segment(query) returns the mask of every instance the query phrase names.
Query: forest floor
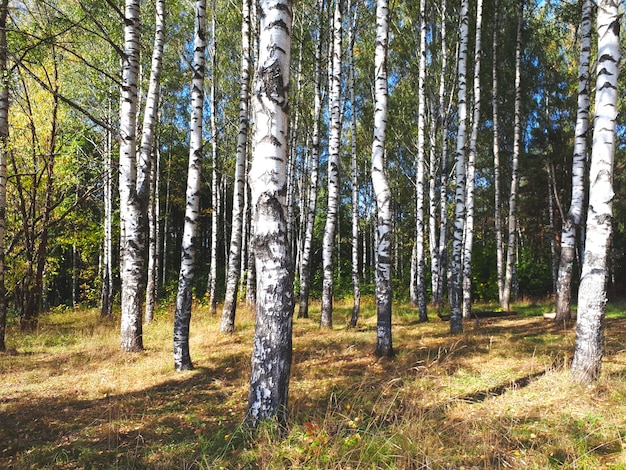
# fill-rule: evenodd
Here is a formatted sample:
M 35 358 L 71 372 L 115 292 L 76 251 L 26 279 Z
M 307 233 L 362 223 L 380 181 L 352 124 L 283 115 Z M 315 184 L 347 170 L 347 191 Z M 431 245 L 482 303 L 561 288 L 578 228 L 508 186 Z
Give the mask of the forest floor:
M 359 329 L 347 330 L 343 326 L 352 306 L 340 303 L 335 305 L 335 329 L 328 331 L 318 329 L 319 305 L 312 306 L 312 319 L 294 320 L 294 351 L 289 405 L 290 423 L 286 432 L 269 425 L 253 436 L 241 426 L 247 402 L 253 318 L 249 311 L 240 312 L 234 336 L 218 335 L 219 321 L 202 306 L 195 307 L 192 323 L 191 351 L 196 370 L 180 373 L 173 371 L 171 309 L 161 308 L 154 322 L 144 328 L 144 352 L 131 354 L 120 352 L 117 321 L 102 323 L 96 310 L 61 310 L 42 316 L 37 334 L 17 333 L 13 320 L 7 333 L 8 354 L 0 355 L 0 469 L 211 469 L 215 468 L 400 469 L 494 469 L 527 468 L 626 469 L 626 307 L 611 305 L 606 324 L 606 352 L 601 380 L 589 388 L 570 382 L 568 367 L 574 347 L 574 329 L 556 325 L 541 316 L 552 308 L 550 304 L 515 305 L 516 315 L 482 318 L 465 322 L 463 336 L 449 336 L 449 324 L 434 316 L 428 323 L 418 323 L 416 310 L 400 305 L 394 307 L 394 359 L 375 359 L 375 309 L 371 302 L 365 304 Z

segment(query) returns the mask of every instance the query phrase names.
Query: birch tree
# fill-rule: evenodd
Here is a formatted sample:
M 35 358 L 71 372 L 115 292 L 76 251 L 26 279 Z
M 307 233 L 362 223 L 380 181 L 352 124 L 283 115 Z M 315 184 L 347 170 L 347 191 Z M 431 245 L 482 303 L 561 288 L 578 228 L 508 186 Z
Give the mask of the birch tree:
M 9 87 L 7 71 L 7 56 L 8 54 L 6 32 L 8 9 L 8 0 L 2 0 L 0 3 L 0 352 L 6 351 L 5 337 L 7 312 L 5 278 L 5 246 L 4 242 L 6 218 L 6 211 L 7 201 L 6 197 L 7 185 L 7 157 L 9 133 Z
M 493 60 L 492 61 L 492 110 L 493 132 L 494 192 L 494 223 L 496 243 L 496 253 L 498 294 L 498 298 L 501 305 L 503 301 L 504 277 L 503 243 L 502 230 L 501 199 L 500 149 L 499 134 L 499 109 L 498 102 L 499 98 L 498 75 L 498 41 L 499 19 L 499 0 L 495 0 L 494 17 L 494 25 L 492 47 Z
M 120 215 L 122 227 L 120 276 L 122 280 L 121 305 L 121 348 L 126 352 L 143 350 L 142 327 L 142 305 L 144 293 L 144 263 L 145 235 L 142 231 L 142 206 L 136 189 L 137 179 L 136 151 L 137 147 L 137 86 L 139 69 L 140 41 L 140 0 L 126 0 L 124 16 L 124 53 L 122 57 L 122 77 L 120 115 L 120 148 L 119 171 Z
M 330 78 L 330 127 L 328 165 L 328 204 L 322 249 L 323 273 L 323 283 L 320 326 L 326 328 L 332 328 L 333 290 L 334 270 L 333 253 L 334 243 L 336 234 L 339 203 L 339 170 L 341 135 L 341 84 L 342 76 L 341 65 L 342 23 L 341 0 L 335 0 L 333 23 L 332 72 Z
M 425 0 L 420 0 L 420 42 L 418 84 L 418 152 L 416 166 L 416 234 L 415 250 L 416 260 L 416 285 L 417 303 L 420 321 L 427 321 L 425 273 L 424 206 L 425 160 L 425 123 L 426 119 L 425 112 L 426 108 L 425 97 L 426 65 L 426 35 Z
M 210 298 L 209 311 L 210 315 L 215 315 L 217 311 L 217 300 L 216 296 L 217 288 L 218 231 L 220 212 L 220 193 L 217 166 L 218 151 L 217 140 L 217 87 L 216 82 L 217 76 L 216 72 L 217 66 L 216 22 L 216 2 L 213 1 L 211 28 L 212 34 L 212 42 L 210 50 L 211 62 L 211 71 L 212 77 L 210 89 L 210 105 L 211 109 L 210 114 L 211 142 L 212 156 L 211 160 L 212 164 L 211 169 L 211 205 L 212 209 L 211 218 L 211 249 L 210 270 L 208 286 L 209 300 Z
M 245 185 L 245 168 L 248 146 L 248 132 L 250 65 L 250 0 L 243 0 L 242 11 L 242 39 L 241 78 L 239 105 L 239 127 L 235 173 L 235 181 L 233 199 L 232 222 L 232 228 L 228 261 L 228 276 L 221 325 L 220 329 L 221 333 L 230 333 L 234 332 L 234 326 L 239 278 L 240 261 L 242 249 L 242 237 L 244 222 L 243 217 Z
M 318 173 L 320 146 L 320 121 L 322 106 L 322 90 L 321 81 L 322 59 L 322 32 L 325 4 L 325 0 L 317 0 L 317 6 L 319 15 L 318 32 L 315 53 L 313 125 L 311 147 L 311 156 L 309 160 L 309 182 L 306 217 L 306 224 L 300 262 L 300 292 L 298 318 L 307 318 L 310 288 L 311 269 L 310 264 L 311 249 L 313 237 L 317 199 Z
M 253 245 L 256 259 L 257 281 L 256 321 L 251 366 L 251 375 L 246 422 L 254 428 L 262 421 L 275 418 L 282 423 L 286 423 L 290 372 L 292 357 L 292 324 L 294 304 L 293 283 L 293 264 L 287 238 L 286 171 L 288 152 L 288 97 L 292 23 L 292 0 L 260 0 L 258 4 L 260 25 L 259 52 L 252 99 L 252 106 L 254 118 L 254 157 L 250 171 L 251 201 L 254 208 L 254 224 Z
M 619 64 L 621 59 L 620 42 L 620 25 L 619 2 L 615 0 L 599 0 L 597 13 L 598 59 L 596 78 L 596 92 L 593 140 L 590 173 L 589 200 L 586 227 L 585 253 L 578 298 L 578 315 L 575 348 L 571 371 L 573 377 L 576 381 L 587 383 L 594 381 L 599 377 L 604 349 L 604 323 L 607 299 L 607 289 L 610 241 L 612 229 L 613 175 L 613 165 L 615 149 L 615 132 L 617 116 Z
M 189 350 L 189 332 L 191 316 L 193 280 L 196 251 L 196 237 L 200 205 L 200 199 L 199 194 L 201 177 L 204 89 L 206 35 L 206 0 L 195 0 L 195 28 L 193 45 L 194 51 L 192 69 L 190 134 L 189 161 L 187 179 L 185 220 L 181 250 L 181 265 L 179 274 L 178 287 L 174 317 L 174 362 L 176 371 L 189 370 L 193 368 Z
M 513 278 L 515 259 L 515 252 L 517 225 L 517 193 L 519 182 L 519 167 L 521 136 L 521 66 L 522 44 L 522 35 L 524 4 L 524 0 L 519 0 L 518 22 L 516 38 L 515 77 L 514 129 L 513 149 L 510 192 L 509 197 L 508 230 L 508 237 L 506 255 L 505 275 L 501 308 L 508 312 L 510 305 L 511 289 Z
M 385 172 L 384 156 L 385 152 L 388 92 L 387 53 L 388 48 L 389 12 L 387 0 L 377 0 L 376 9 L 375 75 L 374 118 L 374 131 L 372 147 L 371 175 L 373 187 L 376 198 L 377 220 L 376 272 L 377 338 L 376 355 L 380 357 L 389 357 L 394 355 L 392 341 L 392 286 L 391 282 L 392 256 L 391 250 L 392 242 L 392 226 L 391 193 Z
M 138 176 L 138 196 L 140 200 L 149 202 L 153 192 L 149 190 L 154 187 L 153 183 L 154 177 L 154 148 L 156 123 L 158 116 L 158 111 L 160 96 L 160 80 L 162 69 L 162 62 L 165 37 L 165 0 L 156 0 L 155 33 L 151 65 L 149 84 L 145 105 L 141 143 L 138 161 L 141 172 Z M 154 272 L 154 256 L 148 260 L 149 267 L 149 282 L 150 286 L 146 288 L 146 309 L 145 319 L 148 323 L 152 320 L 154 309 L 154 277 L 150 277 Z M 155 238 L 149 230 L 150 236 L 150 247 L 157 245 L 151 241 Z M 149 222 L 154 226 L 154 220 Z M 156 250 L 148 251 L 154 253 Z
M 359 191 L 358 180 L 359 172 L 357 158 L 357 119 L 356 106 L 355 83 L 354 44 L 354 32 L 356 28 L 358 7 L 354 7 L 351 27 L 348 34 L 349 54 L 349 80 L 348 84 L 351 107 L 351 186 L 351 198 L 352 202 L 351 221 L 352 228 L 351 247 L 351 269 L 353 292 L 353 308 L 349 326 L 355 328 L 357 324 L 360 313 L 360 299 L 359 260 Z M 350 0 L 347 12 L 351 12 L 352 4 Z
M 585 169 L 587 158 L 587 134 L 589 126 L 590 98 L 590 65 L 593 5 L 593 0 L 583 0 L 582 5 L 581 38 L 581 44 L 578 77 L 578 103 L 572 169 L 572 183 L 571 204 L 562 228 L 561 243 L 561 252 L 557 278 L 556 322 L 562 322 L 571 320 L 571 284 L 576 246 L 576 238 L 577 230 L 583 220 L 583 211 L 585 191 L 584 183 Z
M 480 118 L 481 93 L 480 82 L 481 54 L 482 8 L 483 0 L 478 0 L 476 10 L 475 50 L 474 59 L 473 98 L 474 99 L 472 124 L 467 165 L 467 175 L 465 201 L 466 210 L 465 221 L 465 230 L 463 252 L 463 318 L 469 318 L 471 314 L 471 305 L 472 275 L 471 268 L 473 241 L 474 217 L 475 161 L 476 163 L 478 131 Z
M 465 222 L 465 195 L 466 173 L 466 157 L 465 150 L 467 110 L 466 96 L 467 80 L 467 56 L 469 32 L 469 25 L 468 0 L 462 0 L 461 9 L 461 28 L 458 67 L 458 125 L 455 164 L 455 219 L 453 240 L 451 274 L 451 280 L 449 288 L 449 298 L 451 309 L 450 328 L 451 334 L 459 334 L 463 332 L 461 299 L 462 293 L 462 258 L 463 238 Z

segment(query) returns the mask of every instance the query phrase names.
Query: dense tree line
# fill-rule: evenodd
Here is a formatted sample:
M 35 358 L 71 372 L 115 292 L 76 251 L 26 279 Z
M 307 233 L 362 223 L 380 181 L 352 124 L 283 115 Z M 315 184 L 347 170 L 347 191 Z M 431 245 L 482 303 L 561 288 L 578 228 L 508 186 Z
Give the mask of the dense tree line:
M 569 321 L 570 297 L 575 295 L 588 251 L 585 212 L 592 141 L 593 115 L 588 101 L 595 86 L 589 64 L 604 36 L 591 33 L 594 16 L 618 29 L 617 5 L 613 1 L 433 0 L 387 2 L 324 0 L 292 2 L 211 2 L 90 0 L 84 1 L 27 0 L 0 2 L 0 338 L 4 347 L 5 318 L 18 319 L 22 330 L 36 329 L 39 313 L 53 306 L 101 305 L 103 316 L 113 316 L 113 305 L 120 304 L 122 348 L 129 351 L 142 349 L 142 322 L 152 319 L 157 301 L 175 301 L 176 369 L 192 368 L 187 342 L 193 299 L 209 303 L 212 314 L 223 300 L 222 333 L 233 332 L 237 300 L 256 304 L 258 320 L 250 401 L 252 422 L 285 405 L 288 381 L 272 403 L 258 402 L 268 381 L 254 365 L 274 346 L 272 322 L 289 326 L 298 294 L 298 316 L 307 318 L 310 299 L 321 299 L 321 326 L 330 328 L 339 321 L 356 327 L 361 293 L 375 295 L 379 313 L 376 354 L 390 356 L 392 300 L 413 302 L 418 319 L 426 321 L 430 310 L 442 314 L 445 297 L 451 305 L 451 332 L 459 334 L 475 300 L 496 301 L 507 311 L 515 298 L 558 294 L 557 319 Z M 607 257 L 609 290 L 618 293 L 624 290 L 624 204 L 618 199 L 601 220 L 615 220 Z M 355 299 L 352 319 L 333 319 L 332 297 Z M 290 328 L 276 351 L 279 377 L 289 371 Z M 624 165 L 624 127 L 616 125 L 615 163 Z M 614 193 L 622 188 L 623 176 L 615 174 Z M 271 194 L 259 184 L 278 184 Z M 617 78 L 608 88 L 623 89 Z

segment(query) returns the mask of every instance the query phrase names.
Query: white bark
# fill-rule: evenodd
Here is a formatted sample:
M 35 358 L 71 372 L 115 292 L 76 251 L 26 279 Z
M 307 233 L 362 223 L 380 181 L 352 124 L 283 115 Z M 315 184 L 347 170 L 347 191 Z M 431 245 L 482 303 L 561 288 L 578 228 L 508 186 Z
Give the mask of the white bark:
M 455 221 L 451 269 L 451 280 L 449 288 L 449 298 L 451 309 L 450 330 L 452 334 L 458 334 L 463 331 L 461 298 L 462 292 L 462 254 L 465 219 L 465 202 L 466 160 L 465 148 L 467 111 L 466 95 L 467 81 L 467 56 L 469 28 L 468 0 L 463 0 L 461 7 L 461 30 L 458 69 L 458 125 L 455 164 L 456 185 L 455 190 Z
M 417 303 L 420 321 L 427 321 L 425 271 L 424 206 L 425 160 L 425 123 L 426 119 L 425 112 L 426 50 L 426 27 L 425 8 L 426 0 L 420 0 L 420 42 L 418 84 L 418 138 L 417 147 L 418 152 L 416 166 L 416 245 L 416 285 Z
M 521 74 L 522 35 L 524 0 L 519 0 L 519 13 L 516 44 L 515 96 L 514 111 L 514 138 L 509 203 L 508 226 L 508 240 L 507 245 L 505 275 L 501 307 L 507 312 L 510 308 L 510 298 L 514 272 L 517 223 L 516 219 L 517 213 L 517 193 L 519 182 L 518 169 L 519 165 L 521 140 Z
M 497 71 L 498 61 L 498 41 L 499 19 L 499 0 L 496 0 L 494 11 L 494 25 L 492 49 L 493 49 L 492 72 L 492 110 L 493 132 L 493 150 L 494 172 L 494 219 L 496 243 L 496 252 L 498 295 L 499 302 L 502 306 L 504 283 L 504 262 L 502 226 L 501 205 L 500 147 L 499 138 L 499 108 L 498 104 L 499 96 Z
M 121 305 L 121 348 L 125 351 L 137 351 L 143 349 L 142 332 L 142 304 L 144 296 L 144 263 L 145 235 L 142 231 L 142 207 L 136 190 L 137 176 L 136 156 L 137 106 L 137 85 L 139 68 L 140 42 L 140 0 L 126 0 L 124 19 L 124 55 L 122 61 L 122 79 L 120 113 L 120 159 L 119 163 L 120 181 L 119 186 L 121 223 L 123 227 L 121 245 L 122 249 L 120 275 L 122 282 Z
M 300 292 L 298 318 L 308 318 L 308 308 L 311 270 L 310 265 L 310 258 L 314 227 L 317 197 L 318 175 L 320 144 L 319 134 L 320 130 L 320 120 L 322 105 L 321 71 L 322 67 L 322 22 L 325 0 L 318 0 L 317 4 L 319 12 L 318 34 L 315 55 L 314 100 L 311 155 L 308 169 L 309 173 L 308 206 L 306 213 L 306 225 L 300 262 Z
M 358 7 L 355 7 L 348 36 L 349 50 L 349 91 L 351 111 L 351 182 L 352 186 L 351 191 L 352 208 L 351 215 L 352 232 L 351 241 L 351 268 L 353 291 L 353 306 L 352 313 L 349 325 L 353 328 L 356 327 L 360 313 L 360 299 L 359 260 L 359 196 L 357 152 L 357 121 L 355 87 L 354 41 L 354 32 L 356 28 Z M 347 12 L 351 12 L 352 4 L 350 0 Z
M 612 226 L 613 178 L 613 167 L 615 148 L 615 130 L 617 117 L 619 64 L 621 57 L 619 32 L 620 26 L 619 1 L 615 0 L 599 0 L 597 13 L 598 55 L 593 142 L 590 172 L 590 183 L 585 254 L 578 299 L 578 310 L 576 340 L 571 372 L 575 380 L 585 383 L 591 382 L 599 378 L 604 350 L 604 324 L 607 296 L 609 253 Z
M 258 273 L 257 280 L 257 295 L 256 324 L 251 365 L 251 378 L 246 422 L 255 428 L 261 421 L 276 418 L 283 424 L 286 419 L 292 348 L 292 323 L 294 303 L 293 290 L 293 263 L 287 239 L 286 212 L 286 169 L 288 154 L 288 97 L 292 18 L 292 2 L 288 0 L 260 0 L 258 4 L 260 27 L 258 66 L 255 78 L 252 105 L 254 116 L 254 158 L 249 177 L 252 191 L 251 200 L 254 211 L 254 248 Z
M 200 205 L 200 199 L 202 152 L 202 142 L 206 35 L 206 0 L 195 0 L 195 13 L 194 52 L 192 68 L 190 134 L 189 160 L 187 178 L 185 218 L 181 251 L 181 260 L 174 318 L 174 362 L 176 371 L 188 370 L 193 368 L 189 350 L 189 330 L 191 317 L 192 293 L 197 242 L 196 237 Z
M 239 279 L 239 271 L 242 248 L 244 195 L 245 191 L 245 165 L 247 157 L 248 130 L 249 124 L 249 104 L 250 60 L 250 0 L 243 0 L 242 11 L 242 48 L 239 109 L 239 131 L 237 143 L 237 152 L 235 172 L 235 180 L 232 211 L 232 228 L 228 261 L 228 274 L 223 312 L 220 330 L 221 333 L 233 333 L 234 325 L 237 300 L 237 290 Z
M 111 318 L 113 311 L 113 299 L 114 295 L 113 288 L 113 176 L 112 153 L 112 133 L 110 129 L 106 129 L 104 156 L 103 187 L 103 201 L 104 211 L 103 232 L 104 240 L 103 238 L 102 282 L 103 282 L 101 294 L 101 316 L 104 318 Z M 112 116 L 111 110 L 111 106 L 109 101 L 109 116 Z
M 155 6 L 156 10 L 155 27 L 155 33 L 148 92 L 146 99 L 141 143 L 138 162 L 141 173 L 138 175 L 137 190 L 139 199 L 149 204 L 153 193 L 154 183 L 154 146 L 156 126 L 160 96 L 160 79 L 162 68 L 162 62 L 165 37 L 165 0 L 157 0 Z M 152 320 L 155 302 L 154 297 L 155 290 L 154 283 L 156 243 L 156 234 L 154 217 L 150 220 L 146 219 L 148 223 L 149 242 L 148 259 L 148 280 L 146 290 L 146 305 L 145 320 L 148 324 Z M 148 211 L 150 216 L 154 210 L 153 206 Z
M 216 288 L 217 290 L 217 261 L 220 209 L 219 179 L 217 169 L 218 162 L 217 143 L 217 122 L 216 118 L 217 108 L 216 70 L 217 66 L 216 21 L 216 2 L 213 1 L 211 28 L 212 34 L 212 43 L 210 52 L 211 58 L 211 73 L 210 102 L 211 110 L 210 114 L 211 142 L 212 155 L 211 162 L 211 189 L 212 201 L 211 205 L 212 209 L 211 216 L 211 253 L 209 283 L 208 287 L 209 301 L 209 313 L 211 316 L 216 315 L 217 309 Z
M 377 329 L 377 337 L 376 356 L 393 356 L 391 317 L 392 313 L 392 287 L 391 280 L 392 256 L 391 252 L 392 230 L 391 192 L 386 178 L 384 158 L 385 153 L 388 93 L 387 56 L 389 24 L 388 0 L 377 0 L 376 15 L 375 76 L 374 132 L 372 150 L 371 174 L 373 187 L 376 196 L 377 220 L 376 275 Z
M 475 161 L 476 163 L 478 131 L 480 118 L 481 93 L 480 82 L 481 54 L 482 6 L 482 0 L 477 0 L 475 42 L 473 95 L 474 95 L 472 127 L 469 146 L 469 152 L 467 166 L 466 197 L 466 210 L 464 243 L 463 260 L 463 317 L 468 319 L 471 315 L 471 305 L 472 299 L 471 294 L 472 286 L 471 281 L 472 277 L 471 269 L 473 242 L 474 216 Z
M 333 290 L 334 266 L 333 251 L 336 234 L 339 203 L 339 174 L 341 134 L 341 82 L 342 78 L 341 61 L 342 25 L 341 0 L 335 0 L 333 23 L 332 72 L 330 78 L 330 106 L 331 116 L 329 142 L 328 171 L 328 204 L 322 249 L 323 273 L 323 285 L 320 326 L 326 328 L 332 328 Z
M 570 207 L 562 229 L 561 244 L 561 254 L 557 279 L 556 322 L 570 321 L 571 317 L 571 283 L 576 246 L 576 233 L 583 220 L 583 211 L 585 191 L 584 180 L 587 157 L 587 136 L 589 125 L 590 99 L 590 63 L 593 9 L 593 0 L 584 0 L 582 4 L 581 39 L 581 46 L 579 63 L 578 104 L 572 167 L 572 190 Z

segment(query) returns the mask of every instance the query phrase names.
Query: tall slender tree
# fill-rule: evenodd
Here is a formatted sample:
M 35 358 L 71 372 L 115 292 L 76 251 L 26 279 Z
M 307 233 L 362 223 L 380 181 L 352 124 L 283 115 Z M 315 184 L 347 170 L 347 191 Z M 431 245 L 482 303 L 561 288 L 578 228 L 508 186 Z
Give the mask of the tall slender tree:
M 458 125 L 455 164 L 455 222 L 452 254 L 451 279 L 449 290 L 449 299 L 451 307 L 450 330 L 452 334 L 459 334 L 463 332 L 462 317 L 462 279 L 463 275 L 462 262 L 462 254 L 465 219 L 466 156 L 465 148 L 466 136 L 467 104 L 466 100 L 467 90 L 467 62 L 469 31 L 469 0 L 462 0 L 461 9 L 461 30 L 458 67 Z
M 322 87 L 321 82 L 322 60 L 322 51 L 323 47 L 322 34 L 325 5 L 325 0 L 317 0 L 318 17 L 317 36 L 315 51 L 313 126 L 311 141 L 311 156 L 309 160 L 309 182 L 306 217 L 306 223 L 300 260 L 300 290 L 298 318 L 308 318 L 308 310 L 311 272 L 310 261 L 316 212 L 320 145 L 320 122 L 322 107 Z
M 189 160 L 187 180 L 185 220 L 181 250 L 181 261 L 174 317 L 174 356 L 175 370 L 180 371 L 193 369 L 189 348 L 189 332 L 191 316 L 193 282 L 197 240 L 196 239 L 198 220 L 200 209 L 200 182 L 201 178 L 204 89 L 206 38 L 206 0 L 195 0 L 195 15 L 194 52 L 192 68 L 190 133 Z
M 8 56 L 6 32 L 7 27 L 8 5 L 8 0 L 1 0 L 0 3 L 0 352 L 6 351 L 5 337 L 7 312 L 5 278 L 5 246 L 4 242 L 6 218 L 6 209 L 7 201 L 6 197 L 7 185 L 7 157 L 9 133 L 9 86 L 7 68 L 7 60 Z
M 260 0 L 258 4 L 260 27 L 258 63 L 255 76 L 252 104 L 254 119 L 254 157 L 249 177 L 252 192 L 251 201 L 254 208 L 254 226 L 253 243 L 258 273 L 257 282 L 256 323 L 251 364 L 251 377 L 246 422 L 254 428 L 262 421 L 275 418 L 282 423 L 286 422 L 290 372 L 292 357 L 292 324 L 294 304 L 293 281 L 293 263 L 287 238 L 286 171 L 288 152 L 288 97 L 292 23 L 292 0 Z
M 500 166 L 499 103 L 498 68 L 499 58 L 498 54 L 499 36 L 499 0 L 495 0 L 494 17 L 494 24 L 492 46 L 492 110 L 493 132 L 493 156 L 494 178 L 494 223 L 496 243 L 496 263 L 498 291 L 498 298 L 501 305 L 503 300 L 504 278 L 504 271 L 501 200 L 501 177 Z
M 160 98 L 160 80 L 162 69 L 163 52 L 165 39 L 165 0 L 157 0 L 155 4 L 156 11 L 154 44 L 153 48 L 148 92 L 146 98 L 143 121 L 142 136 L 138 160 L 141 172 L 138 176 L 138 196 L 141 201 L 146 201 L 146 211 L 153 193 L 154 167 L 156 166 L 154 160 L 155 153 L 154 149 L 156 125 Z M 155 285 L 153 276 L 155 260 L 154 256 L 148 259 L 148 280 L 146 288 L 146 301 L 145 322 L 152 321 L 154 310 L 154 301 Z M 153 241 L 155 239 L 148 227 L 144 227 L 144 231 L 150 235 L 149 243 L 151 248 L 156 245 Z M 154 225 L 154 221 L 149 221 L 146 213 L 144 219 L 147 225 Z M 153 254 L 157 250 L 148 250 L 148 254 Z
M 341 121 L 341 92 L 342 70 L 341 50 L 342 40 L 342 21 L 341 0 L 335 0 L 333 21 L 332 61 L 330 79 L 330 110 L 331 114 L 329 142 L 328 171 L 328 206 L 322 246 L 323 276 L 323 283 L 320 327 L 332 328 L 334 266 L 333 255 L 334 245 L 337 229 L 339 202 L 339 175 L 341 132 L 342 128 Z
M 513 153 L 512 162 L 510 192 L 509 197 L 508 230 L 508 236 L 506 256 L 505 276 L 503 290 L 503 295 L 501 303 L 501 307 L 507 312 L 510 308 L 511 291 L 515 264 L 515 254 L 517 223 L 517 195 L 519 183 L 519 165 L 521 146 L 522 131 L 521 126 L 521 69 L 522 47 L 522 36 L 524 9 L 524 0 L 518 0 L 518 22 L 516 38 L 515 69 L 515 87 L 514 120 Z
M 387 0 L 377 0 L 376 7 L 375 79 L 374 102 L 374 133 L 372 147 L 371 174 L 372 182 L 376 198 L 377 220 L 376 275 L 377 331 L 377 338 L 376 355 L 389 357 L 394 355 L 392 339 L 392 272 L 392 226 L 391 193 L 385 170 L 385 163 L 386 129 L 388 106 L 388 82 L 387 59 L 389 27 L 389 9 Z
M 418 85 L 418 152 L 416 164 L 416 244 L 416 285 L 417 303 L 420 321 L 427 321 L 425 273 L 426 268 L 425 259 L 424 200 L 425 168 L 425 160 L 426 150 L 425 146 L 426 104 L 425 90 L 426 74 L 426 35 L 427 31 L 426 20 L 425 0 L 420 0 L 420 37 Z
M 243 213 L 245 186 L 245 165 L 247 157 L 248 140 L 250 62 L 250 0 L 243 0 L 242 11 L 242 52 L 240 72 L 239 128 L 237 147 L 232 217 L 232 227 L 228 263 L 228 276 L 221 325 L 220 329 L 221 333 L 232 333 L 234 328 L 241 253 L 242 235 L 244 226 Z
M 463 317 L 468 319 L 471 315 L 472 287 L 472 274 L 471 270 L 474 228 L 474 196 L 478 132 L 480 121 L 481 92 L 480 81 L 481 55 L 482 8 L 483 0 L 477 0 L 476 13 L 475 43 L 473 89 L 473 107 L 472 128 L 470 138 L 468 158 L 466 171 L 467 173 L 465 203 L 466 208 L 463 253 Z
M 357 158 L 357 111 L 356 106 L 354 48 L 354 41 L 357 19 L 358 8 L 356 6 L 352 15 L 352 22 L 348 35 L 349 67 L 348 65 L 349 77 L 349 91 L 351 111 L 351 119 L 350 123 L 351 135 L 351 199 L 352 203 L 351 220 L 352 229 L 351 246 L 351 268 L 353 292 L 353 306 L 351 318 L 349 324 L 352 328 L 356 327 L 360 313 L 360 300 L 359 255 L 359 189 L 358 180 L 359 172 Z M 352 2 L 349 0 L 348 12 L 352 11 Z
M 120 276 L 122 280 L 121 307 L 121 349 L 129 352 L 143 350 L 142 325 L 142 306 L 144 295 L 144 260 L 145 234 L 142 230 L 143 208 L 137 192 L 137 170 L 136 157 L 137 141 L 136 137 L 137 127 L 137 87 L 139 71 L 139 58 L 141 45 L 140 28 L 140 0 L 126 0 L 124 15 L 124 53 L 122 57 L 122 79 L 120 113 L 120 154 L 119 161 L 120 183 L 119 181 L 121 230 L 121 259 Z
M 590 185 L 584 262 L 578 296 L 578 315 L 575 348 L 571 371 L 574 379 L 584 383 L 592 382 L 599 377 L 604 349 L 604 323 L 607 299 L 607 289 L 610 239 L 612 230 L 613 172 L 613 165 L 615 149 L 615 131 L 617 118 L 619 65 L 621 57 L 620 42 L 620 23 L 619 2 L 615 0 L 600 0 L 598 4 L 597 19 L 598 53 L 593 141 L 590 172 Z
M 561 252 L 557 280 L 556 322 L 562 322 L 571 320 L 571 284 L 576 247 L 576 239 L 577 229 L 583 221 L 583 211 L 585 191 L 584 180 L 587 157 L 587 136 L 589 125 L 590 99 L 590 66 L 593 6 L 593 0 L 583 0 L 582 5 L 581 38 L 581 44 L 578 75 L 578 103 L 572 169 L 572 190 L 570 207 L 563 225 L 561 240 Z

